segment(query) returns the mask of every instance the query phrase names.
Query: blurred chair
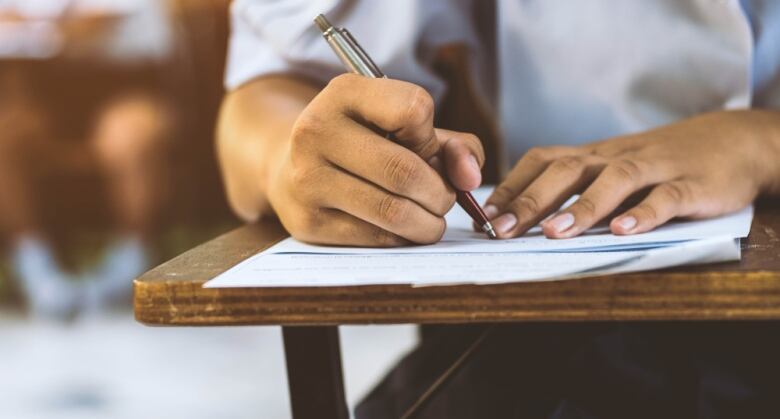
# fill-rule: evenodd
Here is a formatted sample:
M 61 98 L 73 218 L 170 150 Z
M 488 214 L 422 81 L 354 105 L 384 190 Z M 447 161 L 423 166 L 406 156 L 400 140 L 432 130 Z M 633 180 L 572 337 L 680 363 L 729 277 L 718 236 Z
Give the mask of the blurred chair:
M 0 153 L 7 178 L 17 182 L 0 182 L 0 187 L 12 192 L 27 188 L 31 208 L 21 212 L 23 217 L 8 217 L 0 222 L 0 234 L 8 249 L 10 237 L 18 226 L 34 218 L 66 268 L 83 269 L 101 258 L 101 250 L 112 237 L 129 229 L 142 231 L 153 263 L 185 248 L 235 223 L 227 210 L 213 153 L 212 140 L 216 115 L 222 94 L 222 75 L 227 39 L 227 1 L 192 1 L 176 0 L 165 3 L 171 44 L 169 53 L 157 60 L 94 60 L 80 48 L 76 53 L 46 58 L 5 58 L 0 72 L 0 105 Z M 123 292 L 129 291 L 131 275 L 124 279 Z M 125 254 L 117 263 L 133 258 Z

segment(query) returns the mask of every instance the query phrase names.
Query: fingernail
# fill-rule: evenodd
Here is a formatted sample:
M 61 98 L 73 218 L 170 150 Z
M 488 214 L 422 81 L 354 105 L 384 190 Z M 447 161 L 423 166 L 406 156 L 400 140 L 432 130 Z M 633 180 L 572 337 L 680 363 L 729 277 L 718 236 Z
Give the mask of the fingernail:
M 486 216 L 489 220 L 492 220 L 497 214 L 498 216 L 498 211 L 497 207 L 491 204 L 489 204 L 484 207 L 484 212 Z
M 631 216 L 626 216 L 619 218 L 617 221 L 618 226 L 622 229 L 626 231 L 633 229 L 637 224 L 637 220 L 635 217 Z
M 563 213 L 554 217 L 546 223 L 551 226 L 555 232 L 559 233 L 563 232 L 571 227 L 574 223 L 575 219 L 573 215 L 569 213 Z
M 481 170 L 478 161 L 474 155 L 470 155 L 469 158 L 470 166 L 471 164 L 473 168 L 476 172 L 480 172 Z
M 505 234 L 509 232 L 514 228 L 517 223 L 517 218 L 514 214 L 510 213 L 506 213 L 492 221 L 494 228 L 500 233 Z

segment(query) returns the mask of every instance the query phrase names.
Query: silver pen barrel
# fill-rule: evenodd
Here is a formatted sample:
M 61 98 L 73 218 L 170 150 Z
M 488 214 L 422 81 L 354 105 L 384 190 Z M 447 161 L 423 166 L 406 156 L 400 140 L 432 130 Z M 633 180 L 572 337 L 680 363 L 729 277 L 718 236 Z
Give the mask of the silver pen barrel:
M 378 78 L 386 77 L 346 29 L 333 27 L 324 15 L 320 14 L 313 20 L 322 33 L 325 39 L 345 66 L 354 73 L 369 77 Z

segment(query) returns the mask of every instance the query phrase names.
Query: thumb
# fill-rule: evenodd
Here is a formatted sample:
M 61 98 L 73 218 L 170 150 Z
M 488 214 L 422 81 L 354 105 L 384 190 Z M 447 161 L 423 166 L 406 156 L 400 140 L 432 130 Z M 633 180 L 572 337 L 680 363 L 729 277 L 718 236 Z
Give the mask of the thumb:
M 436 134 L 442 144 L 443 156 L 444 164 L 446 173 L 449 180 L 456 189 L 464 191 L 470 191 L 479 187 L 482 181 L 481 168 L 485 161 L 484 152 L 480 140 L 473 134 L 459 132 L 440 129 L 436 129 Z

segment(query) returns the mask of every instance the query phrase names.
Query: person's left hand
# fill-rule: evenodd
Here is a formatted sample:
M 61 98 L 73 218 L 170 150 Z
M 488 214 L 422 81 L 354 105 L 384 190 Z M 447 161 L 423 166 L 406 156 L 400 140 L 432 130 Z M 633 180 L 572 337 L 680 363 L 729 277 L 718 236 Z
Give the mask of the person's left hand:
M 780 152 L 777 139 L 780 114 L 766 111 L 724 111 L 707 114 L 642 133 L 618 137 L 578 147 L 559 146 L 531 149 L 516 165 L 487 201 L 485 209 L 500 238 L 511 238 L 521 235 L 557 210 L 573 194 L 582 193 L 577 202 L 542 222 L 543 232 L 548 238 L 569 238 L 580 234 L 615 211 L 627 198 L 648 192 L 639 203 L 611 220 L 610 228 L 613 233 L 622 235 L 646 232 L 676 217 L 703 218 L 716 216 L 741 209 L 751 203 L 759 193 L 778 190 L 780 180 L 778 159 Z

